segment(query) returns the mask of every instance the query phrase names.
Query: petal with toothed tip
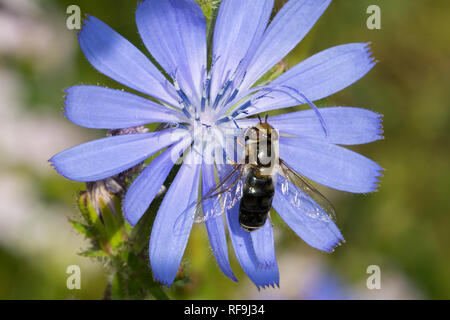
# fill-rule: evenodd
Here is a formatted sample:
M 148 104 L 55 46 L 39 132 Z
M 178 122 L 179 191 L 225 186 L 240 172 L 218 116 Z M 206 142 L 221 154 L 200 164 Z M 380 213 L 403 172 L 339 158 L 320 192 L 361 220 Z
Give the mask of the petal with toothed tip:
M 81 49 L 88 60 L 97 70 L 114 80 L 133 89 L 141 92 L 173 105 L 177 106 L 176 94 L 173 87 L 150 61 L 146 56 L 127 40 L 107 25 L 93 16 L 89 16 L 78 36 Z
M 303 95 L 309 100 L 314 101 L 325 98 L 355 83 L 370 71 L 376 63 L 373 59 L 366 43 L 353 43 L 333 47 L 316 54 L 300 63 L 276 79 L 267 86 L 264 87 L 269 93 L 265 98 L 259 99 L 254 108 L 249 110 L 250 115 L 257 113 L 278 109 L 290 107 L 308 103 L 302 96 Z M 298 92 L 302 95 L 294 93 Z
M 242 87 L 247 89 L 252 85 L 272 67 L 286 56 L 307 34 L 330 4 L 332 0 L 290 0 L 281 9 L 267 28 L 259 46 L 247 71 L 247 75 Z
M 237 280 L 231 269 L 229 259 L 227 242 L 224 223 L 222 214 L 212 213 L 212 216 L 206 220 L 206 226 L 212 250 L 215 256 L 219 266 L 223 273 L 232 280 L 237 282 Z M 209 191 L 214 189 L 216 186 L 214 165 L 204 163 L 202 167 L 202 196 L 204 197 Z M 214 199 L 205 199 L 202 203 L 202 205 L 204 212 L 209 213 L 213 209 L 214 203 Z
M 318 108 L 328 128 L 328 135 L 325 134 L 318 118 L 313 110 L 307 110 L 283 114 L 268 118 L 268 122 L 282 134 L 308 138 L 320 139 L 334 144 L 349 145 L 353 145 L 369 143 L 383 138 L 382 119 L 381 115 L 366 109 L 351 107 L 323 107 L 325 108 Z M 243 119 L 237 121 L 240 127 L 245 128 L 257 123 L 258 119 Z
M 241 227 L 239 221 L 239 200 L 233 207 L 227 210 L 226 215 L 231 241 L 238 260 L 242 268 L 247 275 L 257 287 L 258 289 L 270 286 L 279 286 L 279 272 L 277 263 L 275 258 L 273 236 L 272 229 L 270 222 L 266 223 L 267 226 L 257 231 L 252 232 L 259 232 L 253 236 Z M 219 172 L 219 176 L 223 178 L 230 172 L 231 166 L 218 166 Z M 254 243 L 254 241 L 265 241 L 265 243 Z M 232 194 L 237 191 L 233 190 Z
M 357 153 L 319 139 L 280 137 L 280 157 L 296 171 L 307 178 L 324 185 L 335 189 L 355 193 L 367 193 L 375 191 L 377 187 L 378 179 L 381 175 L 382 168 L 373 161 Z

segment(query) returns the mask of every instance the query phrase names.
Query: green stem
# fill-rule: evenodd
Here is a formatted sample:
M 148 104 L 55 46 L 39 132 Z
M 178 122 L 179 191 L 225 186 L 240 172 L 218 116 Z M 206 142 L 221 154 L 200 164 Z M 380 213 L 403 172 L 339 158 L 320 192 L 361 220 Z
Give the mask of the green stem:
M 215 26 L 220 5 L 220 1 L 216 8 L 214 8 L 212 14 L 211 18 L 208 22 L 207 29 L 207 45 L 208 51 L 207 55 L 208 59 L 208 66 L 210 67 L 212 62 L 213 42 L 213 41 Z

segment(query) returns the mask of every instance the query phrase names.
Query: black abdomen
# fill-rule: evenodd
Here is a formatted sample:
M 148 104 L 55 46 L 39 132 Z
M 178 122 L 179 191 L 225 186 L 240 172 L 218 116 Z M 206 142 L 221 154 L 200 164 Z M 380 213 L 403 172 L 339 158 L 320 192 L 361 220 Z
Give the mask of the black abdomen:
M 265 223 L 272 205 L 272 201 L 274 196 L 274 186 L 272 177 L 259 177 L 251 170 L 246 179 L 243 190 L 243 196 L 240 203 L 239 220 L 241 226 L 248 231 L 253 231 L 262 227 Z

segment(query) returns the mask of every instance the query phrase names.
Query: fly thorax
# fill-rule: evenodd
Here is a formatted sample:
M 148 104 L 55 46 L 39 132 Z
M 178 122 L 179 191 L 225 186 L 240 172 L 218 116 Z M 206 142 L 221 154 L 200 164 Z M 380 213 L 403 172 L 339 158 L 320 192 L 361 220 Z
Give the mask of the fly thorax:
M 266 123 L 261 123 L 254 127 L 248 128 L 245 133 L 245 163 L 254 167 L 260 176 L 271 176 L 278 166 L 279 154 L 279 146 L 278 133 L 276 130 Z

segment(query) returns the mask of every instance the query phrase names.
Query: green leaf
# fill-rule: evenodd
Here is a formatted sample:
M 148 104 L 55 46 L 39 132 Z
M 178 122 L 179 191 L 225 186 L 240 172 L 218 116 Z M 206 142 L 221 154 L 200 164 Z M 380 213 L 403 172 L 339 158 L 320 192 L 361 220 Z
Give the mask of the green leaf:
M 170 299 L 162 288 L 157 286 L 152 286 L 154 287 L 150 287 L 149 290 L 155 299 L 160 300 L 170 300 Z
M 98 257 L 109 257 L 109 256 L 105 251 L 97 249 L 89 249 L 82 252 L 78 254 L 85 257 L 97 258 Z
M 172 286 L 176 287 L 181 286 L 183 286 L 189 283 L 190 283 L 190 278 L 186 277 L 182 278 L 181 278 L 174 281 Z
M 113 277 L 113 278 L 111 282 L 111 298 L 114 300 L 121 300 L 125 299 L 126 295 L 125 285 L 124 284 L 124 280 L 120 272 L 116 272 Z
M 78 205 L 79 209 L 87 223 L 93 225 L 97 225 L 95 224 L 101 223 L 101 221 L 97 213 L 90 202 L 89 199 L 88 195 L 86 191 L 82 191 L 84 192 L 81 192 L 78 198 Z
M 76 230 L 80 233 L 88 238 L 94 238 L 93 233 L 90 227 L 79 222 L 69 219 L 69 221 L 75 230 Z

